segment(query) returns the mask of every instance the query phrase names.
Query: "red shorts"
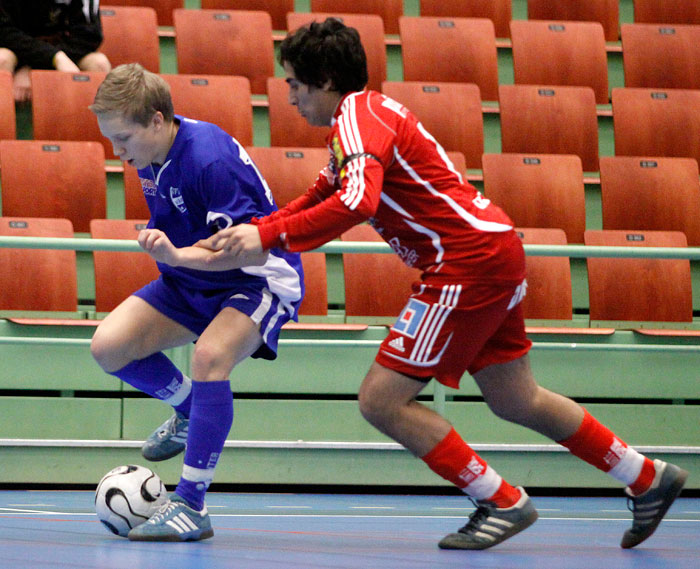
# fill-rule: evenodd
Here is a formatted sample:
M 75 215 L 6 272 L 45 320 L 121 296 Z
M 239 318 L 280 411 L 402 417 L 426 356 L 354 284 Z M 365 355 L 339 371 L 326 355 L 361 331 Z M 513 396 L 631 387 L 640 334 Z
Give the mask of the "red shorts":
M 486 284 L 453 283 L 449 284 L 420 282 L 413 285 L 414 292 L 379 349 L 376 361 L 383 366 L 408 376 L 424 379 L 435 377 L 440 383 L 457 388 L 465 371 L 473 374 L 489 365 L 509 362 L 527 353 L 532 345 L 526 335 L 521 301 L 526 289 L 525 280 L 520 286 L 509 286 Z

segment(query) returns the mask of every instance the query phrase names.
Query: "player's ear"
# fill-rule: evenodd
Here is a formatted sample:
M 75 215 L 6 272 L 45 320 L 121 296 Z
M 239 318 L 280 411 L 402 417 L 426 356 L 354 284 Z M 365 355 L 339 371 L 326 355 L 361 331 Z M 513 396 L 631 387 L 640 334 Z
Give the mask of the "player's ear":
M 151 124 L 157 129 L 162 128 L 165 122 L 164 116 L 163 115 L 160 111 L 156 111 L 153 116 L 151 120 Z
M 334 87 L 331 79 L 329 79 L 323 84 L 322 89 L 322 90 L 327 91 L 334 91 L 335 89 Z

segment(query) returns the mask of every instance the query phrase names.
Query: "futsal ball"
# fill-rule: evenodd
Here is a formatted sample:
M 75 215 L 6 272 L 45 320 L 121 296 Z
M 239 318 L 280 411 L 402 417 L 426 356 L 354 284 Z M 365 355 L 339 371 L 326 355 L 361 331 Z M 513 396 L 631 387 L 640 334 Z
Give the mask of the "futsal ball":
M 124 465 L 112 469 L 100 480 L 95 493 L 95 510 L 99 519 L 109 531 L 125 538 L 131 529 L 143 523 L 150 518 L 167 499 L 167 490 L 158 475 L 148 468 L 136 465 Z

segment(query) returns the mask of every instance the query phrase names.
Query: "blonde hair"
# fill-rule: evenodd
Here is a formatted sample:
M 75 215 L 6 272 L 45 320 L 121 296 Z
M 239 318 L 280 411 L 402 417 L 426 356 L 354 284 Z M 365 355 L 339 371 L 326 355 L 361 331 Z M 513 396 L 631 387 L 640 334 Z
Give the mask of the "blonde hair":
M 166 81 L 156 74 L 145 70 L 139 63 L 131 63 L 117 66 L 107 74 L 105 79 L 98 89 L 93 104 L 88 107 L 95 114 L 117 113 L 127 120 L 146 127 L 156 112 L 161 112 L 166 122 L 172 122 L 174 118 L 173 106 L 169 86 Z

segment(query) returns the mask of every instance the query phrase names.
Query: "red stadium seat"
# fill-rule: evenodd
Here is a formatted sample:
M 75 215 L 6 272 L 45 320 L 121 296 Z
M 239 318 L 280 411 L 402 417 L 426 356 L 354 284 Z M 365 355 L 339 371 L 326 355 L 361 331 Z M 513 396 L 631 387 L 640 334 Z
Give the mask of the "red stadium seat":
M 152 73 L 160 73 L 160 52 L 157 19 L 155 9 L 144 6 L 101 6 L 100 11 L 104 39 L 98 50 L 106 55 L 113 67 L 121 64 L 137 62 Z
M 249 78 L 252 94 L 266 94 L 266 79 L 274 75 L 274 58 L 271 17 L 268 13 L 260 11 L 179 9 L 174 12 L 175 39 L 178 73 L 199 75 L 239 75 Z
M 16 121 L 15 104 L 13 92 L 13 80 L 12 75 L 9 71 L 0 70 L 0 140 L 7 139 L 16 139 Z
M 584 1 L 576 0 L 527 0 L 528 20 L 558 20 L 599 22 L 604 28 L 606 41 L 613 42 L 619 40 L 619 0 L 588 0 Z
M 474 83 L 478 85 L 483 100 L 498 100 L 498 62 L 493 23 L 487 19 L 422 17 L 402 17 L 399 22 L 403 65 L 403 80 L 408 81 Z M 440 50 L 434 49 L 439 44 Z
M 146 284 L 158 277 L 160 273 L 154 260 L 146 252 L 98 251 L 93 251 L 95 278 L 95 308 L 97 312 L 109 312 L 134 292 Z M 141 229 L 145 228 L 147 220 L 123 219 L 93 219 L 90 223 L 91 236 L 96 239 L 113 239 L 136 240 Z
M 123 6 L 145 6 L 150 7 L 156 10 L 158 26 L 173 26 L 173 10 L 184 8 L 185 0 L 109 0 L 107 3 L 108 6 L 116 5 Z
M 74 312 L 78 309 L 76 252 L 71 250 L 27 249 L 16 249 L 0 247 L 0 265 L 3 269 L 0 273 L 0 310 L 21 310 Z M 73 226 L 68 219 L 2 216 L 0 220 L 0 236 L 23 237 L 74 238 Z
M 201 9 L 232 10 L 265 11 L 270 14 L 273 30 L 285 30 L 287 13 L 295 11 L 294 0 L 201 0 Z
M 403 0 L 353 0 L 350 2 L 346 0 L 310 0 L 310 12 L 338 13 L 376 14 L 382 17 L 385 29 L 387 34 L 399 34 L 398 23 L 399 18 L 403 13 Z
M 503 153 L 574 154 L 581 158 L 584 172 L 598 172 L 598 126 L 594 91 L 589 87 L 522 85 L 501 85 L 499 90 L 502 148 Z
M 518 227 L 559 228 L 565 231 L 565 239 L 570 243 L 582 243 L 586 220 L 584 183 L 581 161 L 578 156 L 561 154 L 504 154 L 484 154 L 483 161 L 484 193 L 486 197 L 505 210 Z
M 2 186 L 2 209 L 5 216 L 22 217 L 69 218 L 76 232 L 88 232 L 90 219 L 106 217 L 106 187 L 105 160 L 102 146 L 97 142 L 71 141 L 7 140 L 0 142 L 0 182 Z
M 510 38 L 510 31 L 509 24 L 512 18 L 512 11 L 511 0 L 470 0 L 466 2 L 462 0 L 420 0 L 420 17 L 475 18 L 489 18 L 494 24 L 496 37 L 503 38 Z

